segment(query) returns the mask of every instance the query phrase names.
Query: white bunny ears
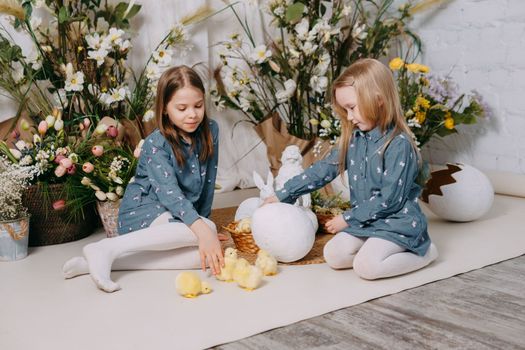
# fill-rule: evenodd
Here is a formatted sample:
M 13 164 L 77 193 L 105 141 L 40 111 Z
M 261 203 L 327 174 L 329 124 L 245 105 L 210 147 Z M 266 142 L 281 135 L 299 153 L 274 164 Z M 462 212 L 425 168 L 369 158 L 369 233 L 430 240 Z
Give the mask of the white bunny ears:
M 274 178 L 273 174 L 269 171 L 267 179 L 265 183 L 260 175 L 255 171 L 253 173 L 253 179 L 255 184 L 260 190 L 260 198 L 264 200 L 265 199 L 273 195 L 275 195 L 274 184 Z

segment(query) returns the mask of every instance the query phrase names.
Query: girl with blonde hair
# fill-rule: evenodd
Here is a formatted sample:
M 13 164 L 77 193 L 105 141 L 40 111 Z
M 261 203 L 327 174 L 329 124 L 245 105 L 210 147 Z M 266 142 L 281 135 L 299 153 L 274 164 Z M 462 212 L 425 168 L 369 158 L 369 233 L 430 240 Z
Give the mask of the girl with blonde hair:
M 357 275 L 365 279 L 375 279 L 400 275 L 422 268 L 437 258 L 438 253 L 427 232 L 427 219 L 419 207 L 418 200 L 421 188 L 415 181 L 420 167 L 420 156 L 402 112 L 396 85 L 390 70 L 376 59 L 362 59 L 349 66 L 333 83 L 332 92 L 333 107 L 341 121 L 342 133 L 339 144 L 326 158 L 315 163 L 302 174 L 290 179 L 276 195 L 267 199 L 264 204 L 281 201 L 291 204 L 300 196 L 322 187 L 347 169 L 352 208 L 326 222 L 326 229 L 336 235 L 324 246 L 325 261 L 334 269 L 353 268 Z

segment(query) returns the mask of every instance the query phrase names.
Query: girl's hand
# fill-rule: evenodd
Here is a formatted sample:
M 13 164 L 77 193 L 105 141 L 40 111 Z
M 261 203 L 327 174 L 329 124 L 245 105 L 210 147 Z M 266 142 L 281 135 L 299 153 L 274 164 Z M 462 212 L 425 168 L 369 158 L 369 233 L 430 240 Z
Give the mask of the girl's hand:
M 199 243 L 199 250 L 201 261 L 201 266 L 203 271 L 206 271 L 206 262 L 207 262 L 213 274 L 216 275 L 220 273 L 222 267 L 224 267 L 224 259 L 222 250 L 219 239 L 225 237 L 218 237 L 202 219 L 198 219 L 189 227 L 197 236 Z
M 277 196 L 273 195 L 273 196 L 266 198 L 261 205 L 261 207 L 267 204 L 274 203 L 278 203 L 280 202 Z
M 330 220 L 325 224 L 325 228 L 329 233 L 334 234 L 341 232 L 341 231 L 349 226 L 347 223 L 344 219 L 342 214 L 335 217 Z

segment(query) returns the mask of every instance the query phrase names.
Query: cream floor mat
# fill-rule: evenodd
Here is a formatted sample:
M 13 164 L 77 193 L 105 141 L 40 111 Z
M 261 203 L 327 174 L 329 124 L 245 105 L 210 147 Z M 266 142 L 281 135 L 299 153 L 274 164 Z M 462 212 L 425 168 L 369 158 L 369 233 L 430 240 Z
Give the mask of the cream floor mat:
M 282 266 L 279 275 L 267 279 L 261 288 L 252 292 L 247 292 L 230 283 L 223 283 L 200 274 L 211 282 L 214 290 L 211 294 L 192 299 L 181 298 L 175 291 L 175 278 L 178 271 L 133 271 L 115 272 L 112 276 L 123 287 L 121 291 L 111 294 L 100 292 L 87 275 L 64 281 L 61 275 L 61 266 L 69 257 L 80 254 L 83 244 L 103 238 L 100 232 L 81 241 L 32 249 L 26 259 L 15 262 L 0 262 L 0 349 L 18 350 L 35 349 L 141 349 L 198 349 L 236 340 L 271 329 L 452 276 L 525 254 L 525 231 L 523 223 L 525 212 L 525 198 L 497 195 L 492 210 L 482 219 L 469 223 L 450 223 L 442 221 L 429 214 L 431 236 L 440 251 L 440 258 L 425 269 L 404 276 L 377 281 L 366 281 L 358 278 L 352 270 L 334 271 L 325 264 L 301 266 Z

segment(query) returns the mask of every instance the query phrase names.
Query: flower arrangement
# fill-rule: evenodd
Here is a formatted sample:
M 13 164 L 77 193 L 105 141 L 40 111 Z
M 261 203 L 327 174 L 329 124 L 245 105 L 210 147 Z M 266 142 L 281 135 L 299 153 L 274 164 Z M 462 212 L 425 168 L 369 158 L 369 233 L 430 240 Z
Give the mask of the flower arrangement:
M 12 28 L 31 38 L 32 51 L 26 54 L 4 27 L 0 28 L 0 90 L 19 104 L 19 110 L 13 121 L 9 141 L 0 143 L 0 151 L 13 163 L 34 165 L 38 170 L 33 182 L 41 184 L 63 183 L 66 187 L 66 204 L 74 212 L 103 195 L 80 183 L 86 174 L 83 167 L 86 162 L 93 162 L 94 172 L 87 177 L 108 197 L 113 198 L 127 186 L 134 163 L 127 150 L 152 131 L 153 105 L 158 77 L 171 65 L 176 55 L 184 55 L 191 47 L 187 27 L 198 23 L 215 13 L 206 5 L 180 20 L 162 39 L 150 55 L 142 70 L 135 74 L 127 63 L 132 48 L 130 22 L 142 8 L 133 1 L 111 2 L 96 0 L 72 0 L 67 2 L 55 0 L 0 0 L 0 13 L 10 16 Z M 121 179 L 123 183 L 107 182 L 108 169 L 118 167 L 113 161 L 119 155 L 123 159 L 116 176 L 112 180 Z M 102 155 L 94 155 L 93 146 L 103 146 Z
M 405 114 L 408 124 L 412 131 L 419 147 L 423 147 L 434 135 L 443 137 L 457 132 L 457 124 L 472 124 L 485 115 L 487 110 L 479 94 L 475 92 L 468 94 L 460 93 L 456 84 L 448 77 L 440 77 L 429 74 L 430 68 L 418 63 L 406 63 L 401 58 L 397 57 L 390 61 L 389 66 L 396 76 L 398 85 L 402 108 Z
M 24 207 L 22 203 L 22 196 L 23 192 L 28 186 L 36 171 L 33 166 L 22 166 L 15 164 L 4 158 L 0 158 L 0 221 L 5 221 L 16 220 L 27 216 L 27 208 Z
M 85 118 L 89 118 L 95 125 L 104 116 L 134 121 L 142 138 L 146 133 L 144 123 L 152 119 L 151 107 L 153 103 L 156 83 L 164 69 L 170 66 L 176 48 L 182 56 L 191 46 L 185 27 L 200 21 L 210 15 L 211 10 L 205 6 L 175 25 L 159 43 L 148 59 L 143 70 L 137 76 L 126 63 L 132 48 L 130 27 L 130 21 L 142 8 L 133 1 L 123 2 L 113 5 L 96 0 L 49 1 L 35 0 L 0 0 L 2 4 L 0 8 L 5 14 L 11 15 L 13 28 L 26 34 L 32 39 L 34 49 L 28 54 L 24 54 L 5 29 L 0 29 L 0 65 L 2 69 L 0 76 L 0 87 L 20 105 L 19 115 L 23 110 L 27 110 L 31 118 L 41 119 L 57 108 L 61 110 L 65 133 L 74 136 L 77 130 L 72 130 Z
M 11 149 L 8 145 L 5 141 L 0 141 L 0 152 L 5 156 L 13 163 L 22 166 L 34 166 L 36 173 L 36 178 L 42 181 L 53 183 L 58 183 L 63 182 L 67 176 L 75 174 L 79 156 L 75 151 L 76 144 L 72 143 L 68 144 L 63 128 L 64 123 L 62 119 L 60 110 L 56 109 L 44 119 L 39 121 L 38 126 L 32 125 L 26 121 L 22 121 L 22 130 L 29 134 L 28 139 L 24 139 L 16 129 L 11 134 L 14 143 Z
M 317 136 L 334 141 L 339 134 L 339 126 L 330 106 L 329 86 L 344 68 L 359 58 L 384 56 L 395 39 L 405 35 L 414 38 L 418 38 L 406 28 L 406 23 L 411 17 L 412 5 L 401 6 L 395 14 L 391 10 L 392 0 L 369 1 L 365 0 L 347 1 L 304 1 L 272 0 L 267 2 L 265 9 L 270 17 L 270 26 L 276 35 L 267 37 L 266 43 L 257 46 L 247 23 L 241 20 L 236 11 L 232 8 L 243 28 L 247 39 L 238 34 L 233 34 L 230 39 L 220 43 L 225 50 L 220 55 L 222 66 L 215 73 L 217 87 L 212 91 L 213 101 L 218 108 L 228 107 L 242 111 L 250 122 L 257 124 L 276 112 L 285 123 L 290 134 L 305 139 L 311 139 Z
M 312 198 L 312 210 L 318 215 L 325 215 L 333 217 L 338 215 L 350 208 L 350 202 L 346 201 L 342 198 L 340 193 L 331 195 L 322 194 L 319 190 L 312 192 L 311 196 Z
M 136 159 L 129 149 L 111 145 L 100 142 L 95 142 L 91 149 L 92 156 L 86 159 L 83 164 L 80 173 L 82 176 L 81 184 L 92 190 L 97 201 L 117 201 L 123 196 L 126 186 L 134 175 L 136 166 Z

